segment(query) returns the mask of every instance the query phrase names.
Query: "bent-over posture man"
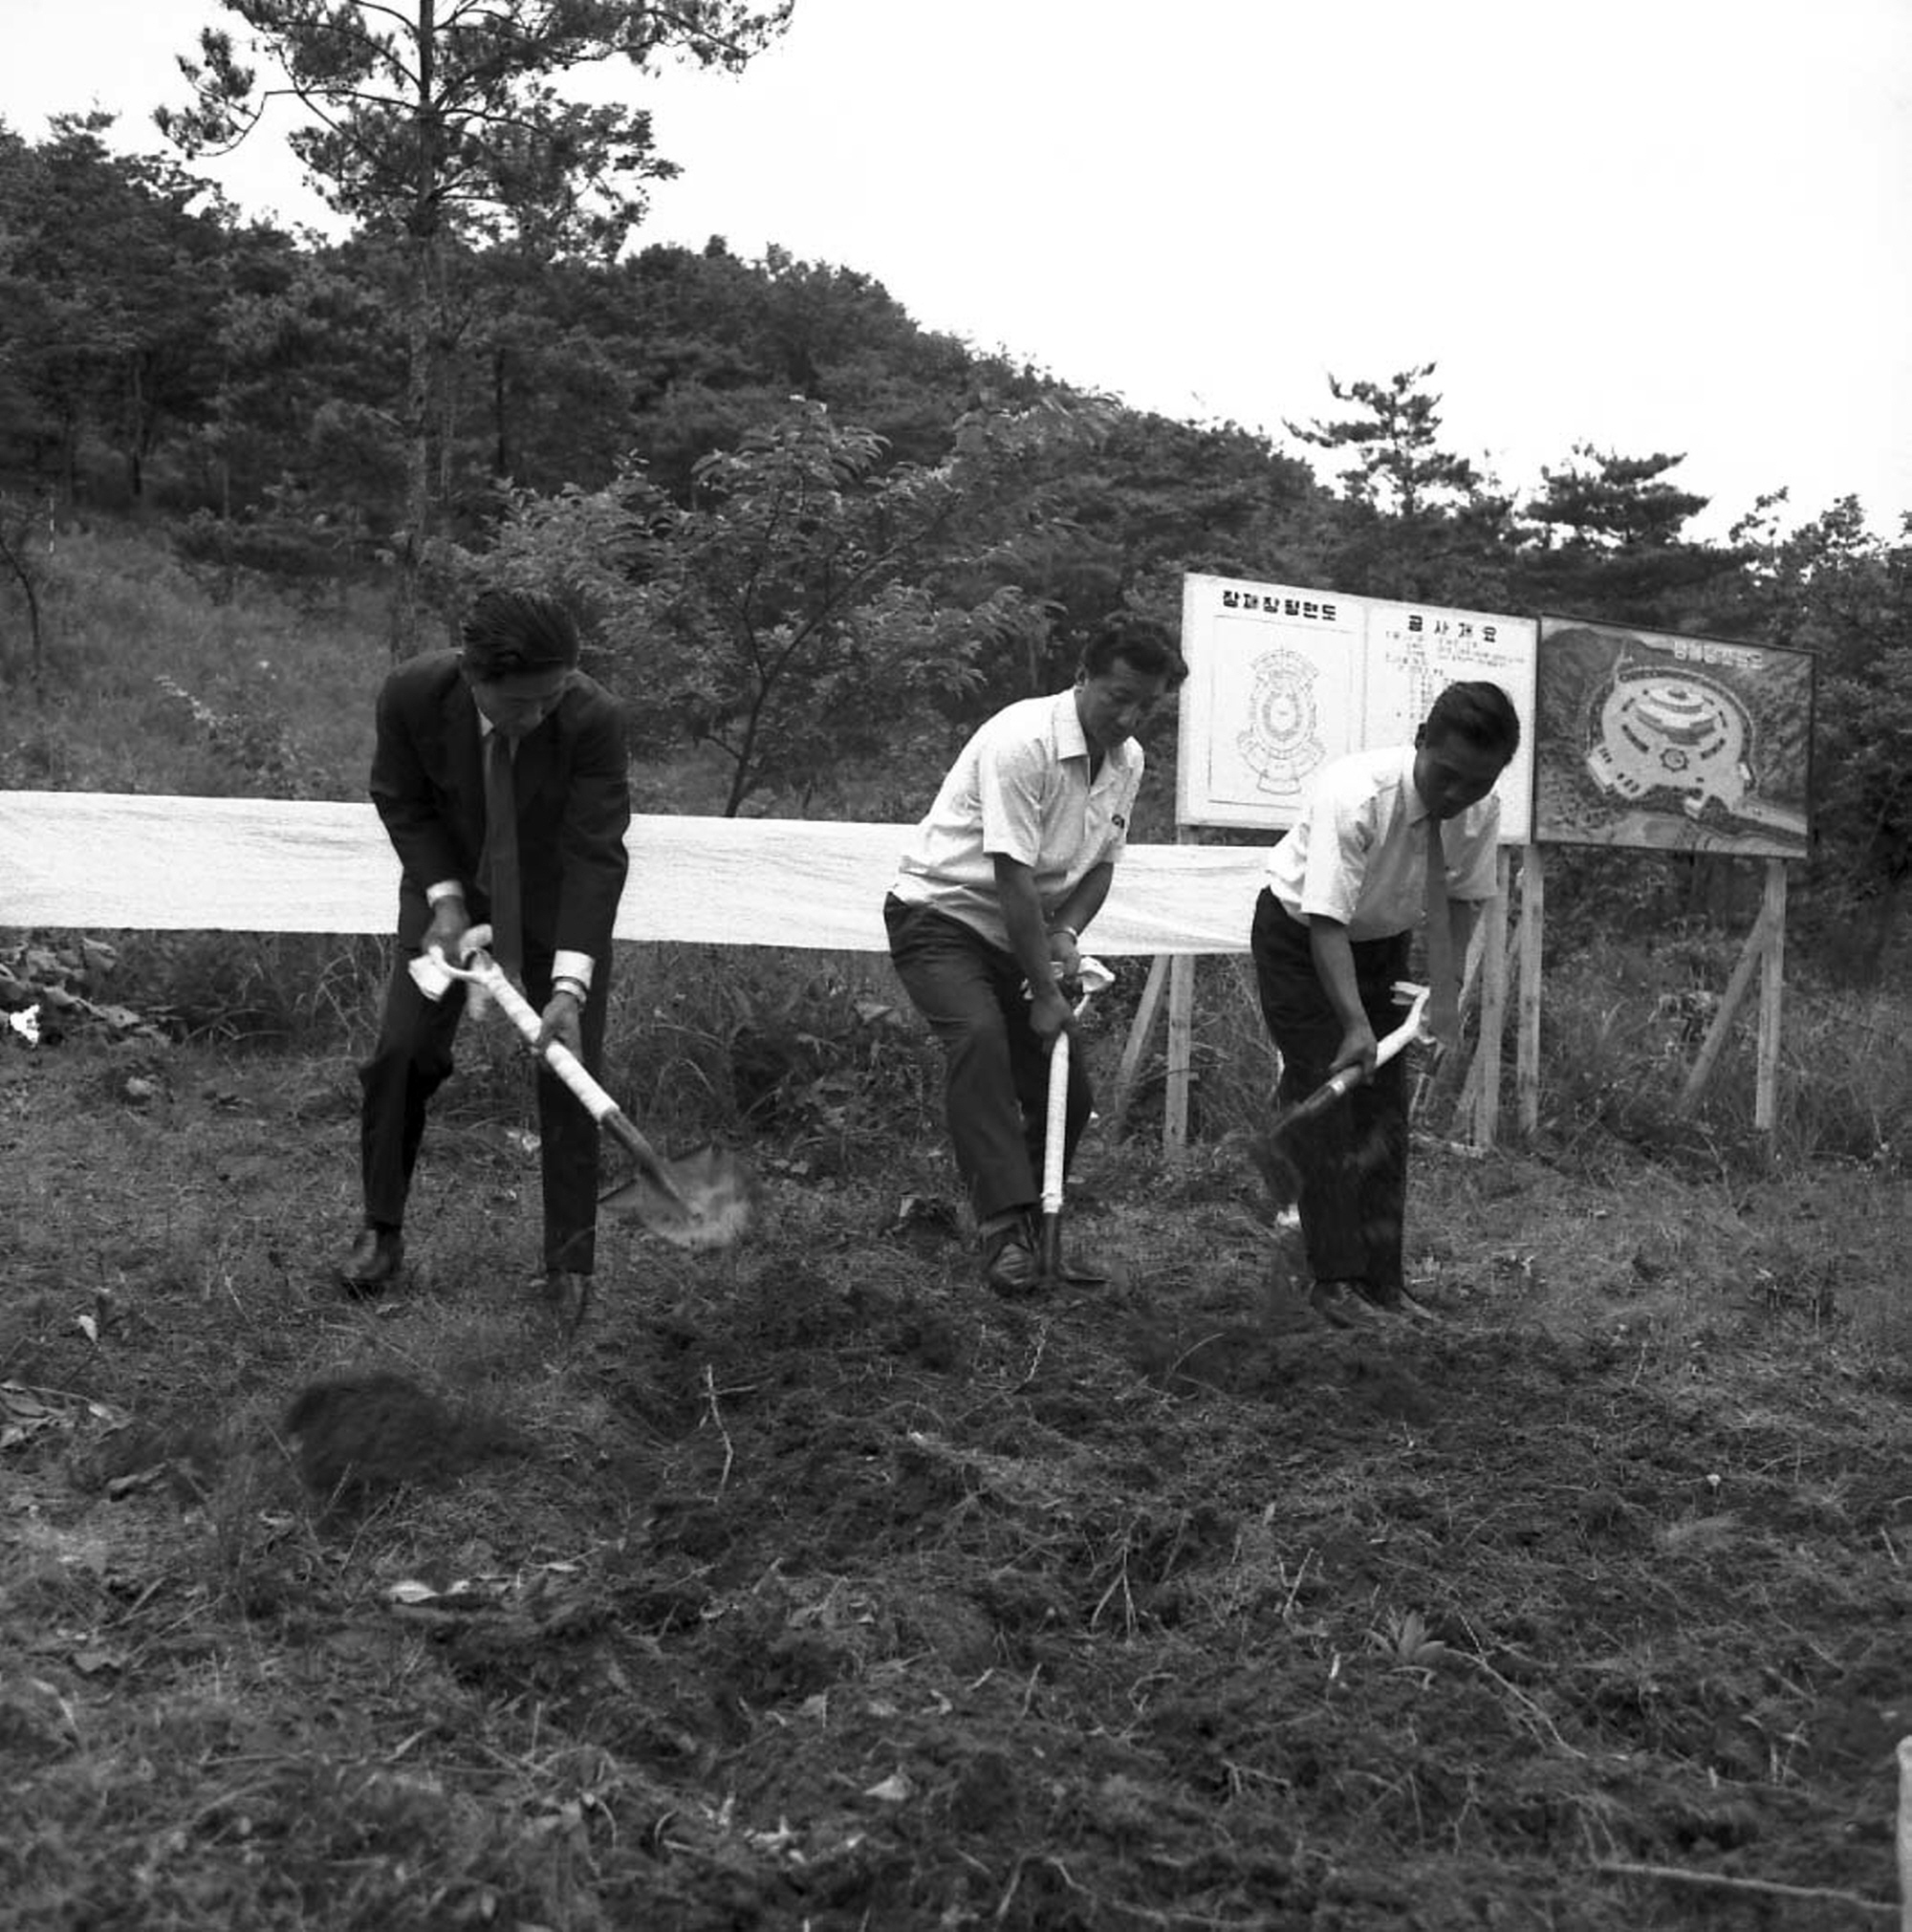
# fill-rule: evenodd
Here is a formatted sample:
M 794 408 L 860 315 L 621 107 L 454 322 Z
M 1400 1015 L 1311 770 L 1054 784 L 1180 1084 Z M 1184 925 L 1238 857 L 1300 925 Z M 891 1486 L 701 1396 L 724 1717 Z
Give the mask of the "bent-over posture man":
M 1336 1326 L 1370 1326 L 1388 1314 L 1428 1315 L 1403 1289 L 1402 1248 L 1408 1141 L 1403 1058 L 1376 1067 L 1377 1040 L 1401 1017 L 1391 988 L 1406 974 L 1412 928 L 1429 919 L 1430 1031 L 1449 1045 L 1457 1028 L 1455 966 L 1464 960 L 1480 905 L 1495 897 L 1499 805 L 1490 791 L 1519 747 L 1519 720 L 1506 692 L 1488 682 L 1450 684 L 1437 699 L 1412 746 L 1356 752 L 1323 769 L 1299 819 L 1273 849 L 1252 921 L 1251 944 L 1262 1012 L 1283 1061 L 1276 1104 L 1299 1102 L 1339 1069 L 1358 1066 L 1367 1077 L 1348 1097 L 1297 1134 L 1288 1148 L 1300 1178 L 1298 1210 L 1318 1312 Z
M 534 591 L 494 590 L 478 597 L 463 628 L 463 649 L 423 656 L 395 669 L 380 693 L 370 792 L 402 865 L 396 956 L 377 1044 L 360 1072 L 364 1226 L 338 1275 L 349 1295 L 380 1294 L 402 1268 L 404 1210 L 431 1096 L 452 1070 L 452 1046 L 466 999 L 460 984 L 436 1004 L 424 999 L 406 970 L 413 954 L 433 947 L 457 963 L 470 924 L 491 923 L 493 955 L 542 1011 L 544 1041 L 558 1039 L 597 1072 L 604 1034 L 614 923 L 627 870 L 624 836 L 630 814 L 623 713 L 618 700 L 578 669 L 578 633 L 559 602 Z M 563 1312 L 581 1313 L 594 1268 L 599 1132 L 587 1111 L 540 1062 L 537 1078 L 546 1296 Z
M 1079 975 L 1079 939 L 1102 905 L 1124 843 L 1144 763 L 1135 733 L 1151 708 L 1187 675 L 1180 652 L 1161 625 L 1122 617 L 1104 627 L 1085 647 L 1073 688 L 1009 706 L 982 726 L 963 749 L 907 849 L 884 908 L 891 953 L 906 993 L 936 1033 L 945 1060 L 945 1120 L 975 1219 L 987 1285 L 1005 1295 L 1027 1294 L 1041 1284 L 1034 1219 L 1039 1201 L 1050 1048 L 1076 1022 L 1065 986 Z M 1066 1146 L 1071 1157 L 1092 1112 L 1092 1093 L 1081 1054 L 1070 1055 Z

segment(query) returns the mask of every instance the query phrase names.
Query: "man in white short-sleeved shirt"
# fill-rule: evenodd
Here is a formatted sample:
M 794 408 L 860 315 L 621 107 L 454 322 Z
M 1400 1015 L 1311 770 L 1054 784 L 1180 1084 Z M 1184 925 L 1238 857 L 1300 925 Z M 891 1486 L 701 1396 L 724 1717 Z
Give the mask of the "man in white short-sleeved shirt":
M 1451 684 L 1437 699 L 1413 746 L 1355 752 L 1322 771 L 1300 818 L 1274 848 L 1254 916 L 1251 944 L 1263 1014 L 1283 1060 L 1277 1105 L 1297 1103 L 1343 1068 L 1358 1068 L 1363 1078 L 1343 1102 L 1300 1129 L 1283 1148 L 1300 1181 L 1297 1204 L 1318 1312 L 1339 1326 L 1363 1326 L 1385 1314 L 1424 1313 L 1404 1289 L 1401 1263 L 1407 1149 L 1404 1065 L 1401 1058 L 1377 1066 L 1378 1038 L 1396 1023 L 1393 986 L 1406 974 L 1411 935 L 1436 898 L 1446 905 L 1449 960 L 1463 961 L 1480 906 L 1497 893 L 1498 804 L 1491 790 L 1519 746 L 1519 721 L 1506 693 L 1490 683 Z M 1454 1027 L 1451 1011 L 1430 1015 L 1437 1036 Z
M 1039 1196 L 1049 1053 L 1055 1036 L 1075 1024 L 1065 987 L 1079 971 L 1079 937 L 1102 906 L 1125 841 L 1144 762 L 1134 733 L 1152 706 L 1184 679 L 1187 668 L 1165 630 L 1141 619 L 1113 619 L 1085 647 L 1075 684 L 1060 694 L 1012 704 L 985 723 L 964 747 L 904 854 L 884 908 L 891 953 L 905 990 L 937 1035 L 945 1058 L 945 1121 L 975 1219 L 987 1283 L 1001 1293 L 1025 1294 L 1041 1284 L 1033 1217 Z M 1065 1148 L 1072 1155 L 1094 1105 L 1081 1055 L 1071 1055 Z

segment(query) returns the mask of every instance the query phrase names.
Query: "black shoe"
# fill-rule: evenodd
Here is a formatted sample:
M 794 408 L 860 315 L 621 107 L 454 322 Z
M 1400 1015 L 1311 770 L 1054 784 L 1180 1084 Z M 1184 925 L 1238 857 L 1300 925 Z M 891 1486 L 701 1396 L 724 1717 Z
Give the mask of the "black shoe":
M 348 1297 L 356 1299 L 375 1299 L 397 1281 L 403 1265 L 404 1243 L 399 1230 L 367 1226 L 359 1232 L 345 1262 L 337 1270 L 337 1284 Z
M 990 1291 L 1010 1298 L 1022 1298 L 1036 1292 L 1045 1285 L 1040 1263 L 1024 1222 L 1019 1221 L 989 1237 L 984 1244 L 984 1282 Z
M 1387 1326 L 1388 1316 L 1372 1298 L 1365 1283 L 1349 1280 L 1315 1282 L 1310 1297 L 1312 1307 L 1325 1321 L 1338 1328 L 1374 1333 Z
M 1060 1278 L 1066 1283 L 1077 1286 L 1105 1286 L 1112 1278 L 1110 1270 L 1095 1259 L 1079 1255 L 1065 1254 L 1060 1259 Z
M 1441 1311 L 1402 1287 L 1386 1305 L 1391 1312 L 1415 1324 L 1429 1327 L 1441 1327 L 1445 1325 L 1445 1317 Z

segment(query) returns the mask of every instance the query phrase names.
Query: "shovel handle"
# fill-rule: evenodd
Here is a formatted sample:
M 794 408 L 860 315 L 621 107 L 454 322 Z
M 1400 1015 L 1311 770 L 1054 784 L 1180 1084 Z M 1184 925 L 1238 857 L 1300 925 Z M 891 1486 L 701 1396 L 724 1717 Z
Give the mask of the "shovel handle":
M 609 1115 L 619 1112 L 617 1104 L 570 1050 L 554 1039 L 536 1049 L 544 1022 L 537 1012 L 489 956 L 480 950 L 468 956 L 463 972 L 495 1001 L 524 1038 L 537 1050 L 543 1060 L 601 1127 Z
M 1055 1035 L 1051 1048 L 1046 1103 L 1044 1165 L 1040 1205 L 1044 1219 L 1059 1215 L 1062 1206 L 1064 1184 L 1064 1165 L 1071 1046 L 1069 1033 L 1065 1030 Z
M 1358 1065 L 1340 1070 L 1271 1123 L 1270 1134 L 1279 1136 L 1321 1114 L 1368 1077 Z M 1409 1043 L 1423 1036 L 1425 1011 L 1429 997 L 1428 989 L 1401 982 L 1396 992 L 1410 1001 L 1403 1020 L 1378 1042 L 1374 1065 L 1378 1069 L 1398 1055 Z
M 555 1040 L 537 1045 L 544 1022 L 489 953 L 479 949 L 471 951 L 461 967 L 443 964 L 445 973 L 480 988 L 498 1006 L 551 1070 L 585 1108 L 596 1124 L 619 1142 L 651 1182 L 676 1205 L 689 1214 L 689 1205 L 668 1168 L 648 1140 L 569 1049 Z

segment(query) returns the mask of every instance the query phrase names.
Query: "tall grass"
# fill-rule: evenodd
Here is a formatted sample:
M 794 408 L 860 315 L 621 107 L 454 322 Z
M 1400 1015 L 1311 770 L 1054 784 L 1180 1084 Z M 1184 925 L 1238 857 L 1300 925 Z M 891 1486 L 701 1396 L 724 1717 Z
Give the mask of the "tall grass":
M 322 607 L 244 579 L 228 601 L 216 602 L 159 537 L 138 530 L 104 526 L 59 534 L 44 565 L 43 615 L 47 640 L 43 701 L 34 705 L 24 684 L 9 693 L 0 735 L 0 785 L 6 788 L 325 798 L 361 797 L 371 748 L 373 695 L 388 662 L 382 614 L 371 591 L 349 588 Z

